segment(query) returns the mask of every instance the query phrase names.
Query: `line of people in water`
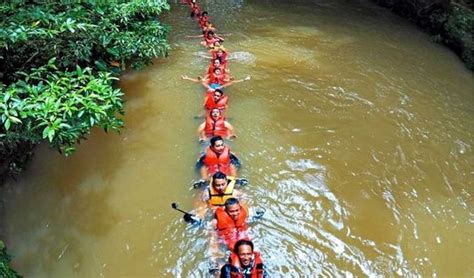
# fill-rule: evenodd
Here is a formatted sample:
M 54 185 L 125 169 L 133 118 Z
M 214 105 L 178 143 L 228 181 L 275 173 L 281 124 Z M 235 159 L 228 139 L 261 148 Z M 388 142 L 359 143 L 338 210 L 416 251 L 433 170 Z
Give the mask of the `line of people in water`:
M 217 255 L 220 244 L 225 245 L 230 252 L 229 260 L 221 267 L 216 265 L 209 268 L 212 274 L 227 278 L 234 277 L 267 277 L 268 275 L 259 252 L 254 249 L 254 244 L 251 240 L 248 233 L 248 224 L 263 217 L 264 211 L 256 209 L 252 210 L 247 208 L 243 199 L 244 194 L 236 188 L 246 185 L 248 181 L 242 178 L 238 178 L 238 171 L 241 162 L 224 141 L 236 139 L 235 129 L 226 119 L 225 114 L 229 106 L 229 96 L 224 93 L 224 89 L 234 84 L 250 80 L 250 75 L 240 80 L 232 77 L 228 68 L 229 53 L 223 46 L 224 38 L 216 33 L 216 29 L 210 20 L 208 12 L 202 10 L 195 0 L 181 0 L 183 4 L 189 5 L 191 12 L 191 18 L 196 19 L 203 32 L 198 36 L 189 36 L 202 38 L 201 44 L 209 49 L 211 62 L 205 75 L 192 78 L 186 75 L 182 75 L 182 79 L 202 84 L 206 91 L 203 107 L 206 112 L 205 120 L 198 128 L 199 141 L 203 143 L 210 142 L 204 153 L 200 156 L 196 165 L 199 171 L 201 180 L 194 184 L 194 188 L 203 188 L 194 221 L 201 221 L 209 211 L 214 213 L 210 225 L 210 252 Z

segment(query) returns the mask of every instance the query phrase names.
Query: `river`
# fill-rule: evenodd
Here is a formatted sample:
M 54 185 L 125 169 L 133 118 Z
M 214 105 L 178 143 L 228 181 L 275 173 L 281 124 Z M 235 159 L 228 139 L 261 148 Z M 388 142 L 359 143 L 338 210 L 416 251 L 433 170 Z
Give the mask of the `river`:
M 209 0 L 201 1 L 221 33 L 230 33 L 224 45 L 240 58 L 230 63 L 231 74 L 237 77 L 252 75 L 252 80 L 226 89 L 230 99 L 229 120 L 236 128 L 238 139 L 229 143 L 243 162 L 242 175 L 251 181 L 242 191 L 247 194 L 250 206 L 267 209 L 264 218 L 251 226 L 251 233 L 272 277 L 351 276 L 474 276 L 474 212 L 473 208 L 474 180 L 474 78 L 453 52 L 430 41 L 429 36 L 386 10 L 364 1 L 324 0 L 273 1 L 257 0 Z M 2 232 L 13 258 L 13 266 L 26 277 L 115 277 L 119 276 L 200 277 L 207 275 L 209 256 L 206 230 L 189 227 L 169 205 L 177 201 L 183 209 L 194 209 L 199 192 L 189 188 L 198 177 L 193 168 L 200 149 L 195 131 L 202 120 L 195 117 L 202 113 L 203 90 L 200 86 L 180 79 L 181 74 L 196 76 L 206 70 L 207 60 L 195 55 L 203 50 L 198 40 L 186 36 L 199 34 L 197 24 L 188 17 L 188 7 L 173 4 L 171 13 L 164 19 L 172 28 L 170 56 L 141 71 L 125 74 L 119 83 L 126 93 L 126 127 L 120 135 L 96 130 L 80 145 L 76 154 L 66 158 L 44 145 L 39 147 L 29 169 L 15 181 L 9 181 L 2 190 L 4 225 Z

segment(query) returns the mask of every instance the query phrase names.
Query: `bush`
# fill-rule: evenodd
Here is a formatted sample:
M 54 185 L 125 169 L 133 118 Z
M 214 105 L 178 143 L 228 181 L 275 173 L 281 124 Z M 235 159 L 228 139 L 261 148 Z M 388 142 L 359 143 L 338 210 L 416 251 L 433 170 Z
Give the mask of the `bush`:
M 119 130 L 123 123 L 119 116 L 123 113 L 122 91 L 113 88 L 115 77 L 127 63 L 137 69 L 150 63 L 153 57 L 166 55 L 169 48 L 166 39 L 169 29 L 160 24 L 157 18 L 160 13 L 170 8 L 165 0 L 137 0 L 132 2 L 118 1 L 96 1 L 90 0 L 77 3 L 67 1 L 52 3 L 48 1 L 36 1 L 5 3 L 0 3 L 0 139 L 4 145 L 14 145 L 19 142 L 37 143 L 44 139 L 48 140 L 52 146 L 67 155 L 74 151 L 76 143 L 85 138 L 92 127 L 97 126 L 106 130 Z
M 468 67 L 469 68 L 474 70 L 474 45 L 473 38 L 472 29 L 474 25 L 474 12 L 465 7 L 456 5 L 449 11 L 449 16 L 446 22 L 445 27 L 447 34 L 446 43 L 454 45 L 459 46 L 462 59 L 463 59 Z
M 11 278 L 21 277 L 15 272 L 15 271 L 11 269 L 9 265 L 10 259 L 9 255 L 7 254 L 6 249 L 4 244 L 1 240 L 0 243 L 0 277 Z

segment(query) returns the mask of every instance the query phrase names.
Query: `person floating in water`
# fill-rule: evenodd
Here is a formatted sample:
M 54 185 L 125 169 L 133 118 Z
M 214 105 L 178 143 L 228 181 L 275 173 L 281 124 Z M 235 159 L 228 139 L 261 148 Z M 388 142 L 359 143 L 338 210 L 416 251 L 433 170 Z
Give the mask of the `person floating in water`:
M 195 1 L 191 1 L 190 6 L 191 10 L 191 14 L 190 15 L 192 19 L 195 16 L 199 17 L 201 13 L 201 10 L 199 6 Z
M 219 171 L 231 176 L 237 177 L 237 170 L 240 166 L 240 162 L 238 158 L 231 152 L 229 147 L 225 145 L 223 138 L 220 136 L 215 136 L 210 139 L 210 146 L 206 150 L 206 151 L 199 159 L 196 165 L 199 170 L 201 175 L 201 179 L 208 181 L 210 177 Z
M 229 250 L 233 250 L 236 242 L 242 239 L 249 239 L 247 232 L 248 228 L 248 223 L 251 221 L 255 221 L 261 218 L 264 214 L 264 210 L 257 210 L 250 212 L 247 207 L 242 205 L 239 200 L 233 197 L 229 197 L 225 202 L 223 207 L 218 207 L 215 211 L 214 219 L 212 223 L 216 229 L 219 237 L 224 240 L 225 243 Z
M 244 197 L 242 193 L 236 189 L 238 187 L 242 185 L 237 182 L 237 178 L 230 176 L 228 176 L 221 172 L 216 172 L 212 177 L 210 181 L 210 185 L 205 188 L 201 194 L 201 197 L 197 204 L 197 214 L 200 219 L 204 219 L 209 207 L 214 214 L 216 208 L 224 206 L 226 200 L 230 198 L 239 198 Z
M 207 76 L 211 75 L 214 71 L 217 68 L 221 70 L 221 72 L 226 73 L 230 72 L 226 65 L 222 62 L 222 58 L 221 57 L 217 57 L 214 59 L 212 59 L 210 64 L 208 68 Z
M 251 76 L 248 76 L 242 79 L 235 79 L 227 74 L 222 72 L 220 68 L 215 68 L 212 73 L 203 78 L 199 76 L 195 79 L 191 78 L 186 75 L 182 75 L 181 78 L 184 80 L 189 80 L 197 83 L 201 83 L 204 87 L 211 91 L 218 89 L 222 89 L 231 85 L 245 81 L 251 80 Z
M 213 175 L 211 179 L 210 184 L 203 192 L 201 196 L 202 201 L 207 202 L 210 206 L 215 208 L 219 207 L 224 206 L 225 202 L 230 198 L 240 198 L 242 195 L 242 193 L 236 189 L 237 186 L 235 177 L 228 176 L 221 172 L 218 172 Z
M 225 139 L 234 139 L 237 137 L 234 133 L 234 127 L 224 119 L 226 118 L 222 116 L 221 112 L 218 108 L 214 108 L 209 114 L 206 118 L 204 122 L 200 125 L 198 129 L 199 139 L 200 142 L 204 142 L 210 138 L 214 136 L 220 136 Z
M 229 258 L 229 262 L 222 267 L 220 275 L 221 278 L 234 278 L 238 277 L 245 278 L 267 278 L 268 274 L 259 252 L 254 251 L 254 247 L 253 243 L 249 240 L 242 239 L 236 242 L 234 249 Z
M 225 93 L 222 90 L 218 89 L 214 91 L 208 92 L 204 101 L 203 105 L 205 109 L 209 113 L 214 109 L 219 109 L 223 114 L 228 105 L 228 96 L 223 94 Z
M 214 31 L 208 30 L 210 31 L 204 31 L 203 38 L 203 42 L 201 42 L 201 44 L 209 48 L 212 48 L 216 46 L 217 45 L 219 45 L 224 42 L 224 38 L 220 36 L 218 36 Z
M 209 16 L 207 11 L 203 11 L 200 15 L 199 17 L 198 15 L 198 22 L 202 29 L 203 27 L 203 30 L 206 26 L 209 20 Z

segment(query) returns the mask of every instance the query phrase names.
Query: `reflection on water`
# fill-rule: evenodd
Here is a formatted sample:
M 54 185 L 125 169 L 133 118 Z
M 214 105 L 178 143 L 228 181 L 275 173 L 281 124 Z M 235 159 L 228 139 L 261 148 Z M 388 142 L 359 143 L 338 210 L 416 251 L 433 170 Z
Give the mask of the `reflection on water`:
M 230 144 L 243 161 L 242 175 L 251 181 L 244 190 L 251 206 L 267 209 L 264 219 L 251 226 L 251 233 L 273 277 L 332 276 L 470 276 L 474 275 L 472 232 L 474 217 L 472 209 L 474 175 L 473 166 L 474 79 L 453 53 L 429 41 L 428 37 L 400 19 L 365 2 L 301 0 L 296 1 L 225 1 L 208 0 L 203 2 L 221 33 L 232 33 L 225 43 L 237 60 L 231 63 L 232 74 L 238 77 L 251 73 L 253 81 L 229 87 L 230 103 L 229 117 L 240 137 Z M 28 171 L 18 182 L 10 182 L 1 194 L 5 200 L 6 226 L 4 233 L 14 256 L 14 264 L 24 275 L 38 277 L 152 276 L 203 277 L 208 272 L 208 231 L 187 226 L 169 206 L 174 200 L 184 208 L 192 208 L 198 192 L 188 189 L 196 177 L 192 168 L 200 150 L 196 133 L 203 96 L 199 85 L 180 81 L 180 74 L 199 75 L 207 69 L 197 40 L 184 37 L 198 33 L 197 25 L 189 19 L 186 7 L 174 6 L 173 13 L 165 19 L 173 26 L 173 51 L 170 57 L 143 71 L 123 76 L 121 84 L 127 94 L 126 130 L 119 136 L 95 132 L 72 158 L 64 158 L 42 146 Z

